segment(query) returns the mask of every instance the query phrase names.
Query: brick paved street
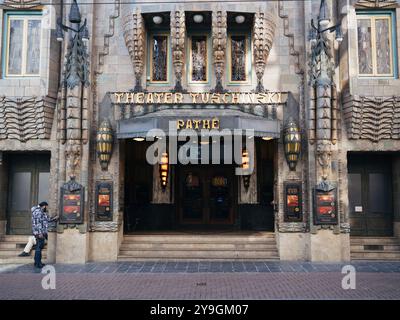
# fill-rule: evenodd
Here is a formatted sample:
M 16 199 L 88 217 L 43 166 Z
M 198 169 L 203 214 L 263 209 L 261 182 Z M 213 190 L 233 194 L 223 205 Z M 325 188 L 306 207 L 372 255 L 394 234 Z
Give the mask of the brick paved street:
M 344 264 L 334 264 L 271 262 L 126 262 L 117 263 L 91 263 L 84 265 L 56 265 L 56 290 L 42 290 L 41 283 L 43 276 L 30 265 L 0 267 L 0 300 L 5 299 L 400 299 L 400 262 L 359 262 L 351 264 L 357 269 L 355 290 L 343 290 L 341 286 L 343 275 L 340 270 Z

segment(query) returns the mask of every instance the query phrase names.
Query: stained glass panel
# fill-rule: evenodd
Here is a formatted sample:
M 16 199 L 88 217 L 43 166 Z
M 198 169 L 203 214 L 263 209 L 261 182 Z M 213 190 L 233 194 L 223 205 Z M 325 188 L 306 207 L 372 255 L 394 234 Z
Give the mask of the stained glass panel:
M 168 36 L 153 36 L 152 41 L 152 81 L 166 82 L 168 79 Z
M 207 81 L 207 40 L 206 36 L 193 36 L 191 43 L 191 61 L 192 65 L 191 76 L 191 81 L 198 81 L 202 82 Z
M 231 81 L 246 81 L 246 36 L 232 36 L 231 39 Z
M 23 39 L 23 28 L 24 20 L 11 19 L 10 22 L 9 38 L 8 63 L 8 74 L 13 75 L 18 75 L 22 73 L 22 61 Z
M 391 57 L 390 36 L 390 32 L 389 19 L 375 19 L 376 39 L 376 50 L 377 72 L 379 74 L 391 74 Z
M 41 21 L 39 20 L 27 20 L 28 26 L 27 44 L 26 61 L 26 74 L 39 74 L 40 58 L 40 43 Z
M 372 74 L 373 72 L 372 50 L 371 43 L 371 21 L 368 19 L 358 19 L 357 23 L 358 39 L 358 49 L 359 71 L 360 74 Z

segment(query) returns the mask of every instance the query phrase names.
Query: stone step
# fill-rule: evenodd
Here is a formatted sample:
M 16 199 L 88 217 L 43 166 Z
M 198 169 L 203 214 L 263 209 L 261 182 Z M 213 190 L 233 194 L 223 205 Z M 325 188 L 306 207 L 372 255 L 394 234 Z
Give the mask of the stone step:
M 123 242 L 126 243 L 149 242 L 152 243 L 249 243 L 247 242 L 256 243 L 275 243 L 275 236 L 238 236 L 228 235 L 224 236 L 218 235 L 133 235 L 124 236 Z
M 33 256 L 31 257 L 10 257 L 4 258 L 0 256 L 0 264 L 32 264 L 33 267 Z M 45 256 L 44 258 L 43 256 L 42 261 L 43 263 L 47 263 Z
M 23 250 L 7 249 L 0 249 L 0 258 L 11 257 L 17 257 L 22 251 Z M 44 258 L 47 254 L 46 249 L 42 250 L 42 255 Z M 34 253 L 34 251 L 31 251 L 31 256 L 33 259 Z M 25 258 L 24 256 L 23 258 Z M 27 258 L 29 258 L 28 256 Z
M 356 251 L 361 251 L 365 250 L 374 251 L 400 251 L 400 245 L 398 244 L 395 245 L 391 244 L 382 244 L 384 245 L 378 244 L 377 246 L 383 247 L 383 250 L 378 249 L 374 250 L 370 248 L 367 247 L 372 245 L 356 244 L 358 245 L 352 244 L 351 245 L 351 252 Z M 375 246 L 374 244 L 373 246 Z
M 222 262 L 241 261 L 245 262 L 246 261 L 279 261 L 279 257 L 256 258 L 239 258 L 235 259 L 231 258 L 160 258 L 154 257 L 144 258 L 127 256 L 123 256 L 119 255 L 117 261 L 122 262 L 144 262 L 148 261 L 155 262 L 159 261 L 168 262 L 197 262 L 201 261 L 208 262 L 210 261 L 215 262 Z
M 267 251 L 233 250 L 162 250 L 151 250 L 131 251 L 121 250 L 118 258 L 128 258 L 126 257 L 135 258 L 174 259 L 215 259 L 213 258 L 222 259 L 269 259 L 267 258 L 279 259 L 278 251 Z
M 198 242 L 192 243 L 175 243 L 169 242 L 165 243 L 153 242 L 123 242 L 119 250 L 150 250 L 154 249 L 159 250 L 163 249 L 166 250 L 226 250 L 276 250 L 276 243 L 213 243 L 212 245 L 209 243 L 202 243 Z
M 352 251 L 351 254 L 351 259 L 358 260 L 356 259 L 371 260 L 400 260 L 400 251 L 384 251 L 366 250 L 362 250 L 360 251 Z
M 24 243 L 26 244 L 30 235 L 3 235 L 1 236 L 0 237 L 0 242 L 9 242 Z
M 23 244 L 12 242 L 0 242 L 0 249 L 13 249 L 17 250 L 21 249 L 22 250 L 25 246 L 27 244 Z
M 351 237 L 350 240 L 350 244 L 353 245 L 393 245 L 400 244 L 400 239 L 395 237 Z

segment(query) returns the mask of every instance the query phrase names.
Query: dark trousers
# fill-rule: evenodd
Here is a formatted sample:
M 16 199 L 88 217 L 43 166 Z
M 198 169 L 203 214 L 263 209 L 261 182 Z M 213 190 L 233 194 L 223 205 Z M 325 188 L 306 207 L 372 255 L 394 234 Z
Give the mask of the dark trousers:
M 42 254 L 42 250 L 44 246 L 45 240 L 45 238 L 38 238 L 37 236 L 36 241 L 36 246 L 34 260 L 35 265 L 37 266 L 41 264 Z

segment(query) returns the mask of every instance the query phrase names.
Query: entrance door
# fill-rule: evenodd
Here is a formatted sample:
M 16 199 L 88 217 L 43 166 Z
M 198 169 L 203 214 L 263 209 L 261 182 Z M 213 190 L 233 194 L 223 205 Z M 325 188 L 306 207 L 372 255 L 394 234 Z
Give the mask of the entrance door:
M 235 203 L 234 182 L 234 168 L 230 166 L 197 165 L 189 166 L 182 166 L 178 168 L 179 200 L 178 210 L 180 225 L 228 225 L 233 223 L 233 215 Z
M 391 158 L 387 156 L 350 155 L 348 161 L 348 180 L 349 206 L 351 230 L 351 235 L 360 236 L 391 236 L 393 232 L 392 184 Z
M 12 155 L 8 158 L 10 163 L 9 176 L 8 215 L 7 232 L 10 234 L 31 234 L 31 207 L 42 201 L 48 201 L 49 193 L 50 159 L 49 155 L 35 154 L 28 155 Z

